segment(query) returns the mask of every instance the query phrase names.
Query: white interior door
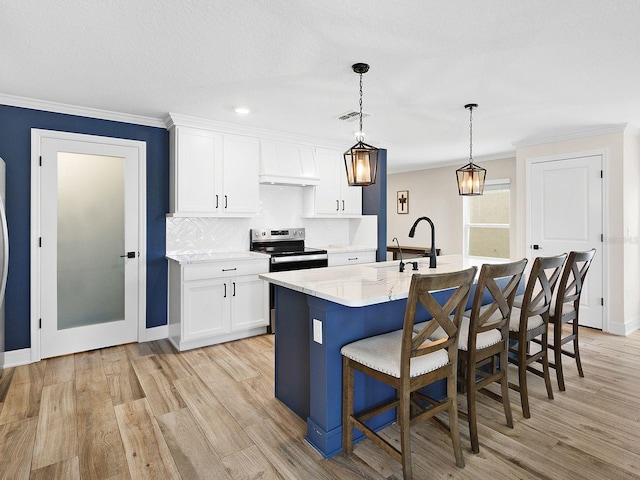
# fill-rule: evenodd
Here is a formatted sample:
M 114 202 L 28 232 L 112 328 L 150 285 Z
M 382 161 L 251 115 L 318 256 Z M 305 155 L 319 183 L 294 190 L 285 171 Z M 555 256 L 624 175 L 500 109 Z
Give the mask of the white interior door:
M 139 309 L 139 182 L 138 176 L 139 150 L 135 147 L 105 143 L 103 137 L 95 137 L 98 141 L 43 137 L 39 140 L 41 157 L 39 214 L 40 222 L 40 357 L 44 358 L 136 341 L 138 337 Z
M 595 247 L 597 251 L 586 278 L 582 293 L 579 320 L 581 325 L 603 329 L 603 292 L 602 209 L 602 155 L 594 155 L 575 158 L 531 163 L 531 177 L 529 197 L 530 211 L 528 217 L 530 221 L 530 257 L 555 255 L 573 250 L 585 251 Z

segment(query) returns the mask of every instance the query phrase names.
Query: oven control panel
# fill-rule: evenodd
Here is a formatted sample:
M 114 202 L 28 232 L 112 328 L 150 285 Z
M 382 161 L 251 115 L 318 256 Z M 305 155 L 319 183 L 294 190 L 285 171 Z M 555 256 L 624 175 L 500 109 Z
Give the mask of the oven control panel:
M 274 241 L 297 240 L 305 240 L 305 228 L 265 229 L 259 228 L 259 229 L 250 229 L 250 236 L 251 242 Z

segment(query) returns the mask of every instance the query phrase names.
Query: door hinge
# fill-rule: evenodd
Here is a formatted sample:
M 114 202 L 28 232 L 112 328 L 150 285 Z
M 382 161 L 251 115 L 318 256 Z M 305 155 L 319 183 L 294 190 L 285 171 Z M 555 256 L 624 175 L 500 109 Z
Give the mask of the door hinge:
M 39 156 L 39 165 L 41 168 L 42 164 L 42 156 Z
M 43 328 L 42 327 L 42 320 L 40 317 L 39 322 L 39 329 Z

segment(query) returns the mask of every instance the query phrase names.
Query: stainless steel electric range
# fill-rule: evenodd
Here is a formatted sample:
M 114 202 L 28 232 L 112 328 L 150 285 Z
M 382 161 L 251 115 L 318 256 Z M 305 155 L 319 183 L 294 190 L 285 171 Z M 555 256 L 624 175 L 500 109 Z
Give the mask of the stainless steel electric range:
M 289 228 L 285 229 L 250 229 L 250 250 L 270 255 L 269 272 L 276 272 L 324 267 L 328 266 L 328 255 L 326 250 L 305 247 L 305 228 Z M 274 315 L 274 289 L 271 285 L 270 292 L 270 310 L 271 316 L 270 331 L 275 334 Z

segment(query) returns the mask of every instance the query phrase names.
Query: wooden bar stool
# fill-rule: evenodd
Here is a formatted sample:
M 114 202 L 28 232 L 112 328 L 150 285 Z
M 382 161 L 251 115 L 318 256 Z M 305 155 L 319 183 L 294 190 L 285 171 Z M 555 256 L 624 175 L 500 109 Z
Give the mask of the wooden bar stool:
M 513 303 L 527 260 L 523 259 L 519 261 L 505 264 L 484 264 L 481 269 L 471 309 L 465 313 L 460 329 L 459 344 L 459 352 L 460 366 L 459 383 L 461 391 L 466 392 L 467 400 L 467 412 L 460 412 L 460 416 L 468 421 L 472 451 L 478 454 L 479 448 L 477 421 L 476 393 L 480 392 L 503 404 L 507 425 L 513 429 L 513 419 L 509 400 L 508 365 L 509 322 Z M 501 383 L 501 395 L 488 391 L 485 387 L 494 382 Z M 498 278 L 502 286 L 497 285 Z M 487 295 L 491 303 L 487 303 Z
M 567 254 L 550 257 L 539 257 L 535 259 L 526 286 L 524 295 L 516 297 L 512 310 L 509 328 L 510 332 L 509 362 L 516 364 L 518 368 L 519 384 L 509 382 L 509 386 L 520 393 L 523 414 L 525 418 L 530 418 L 527 384 L 527 371 L 544 378 L 549 400 L 554 398 L 549 374 L 548 341 L 549 311 L 552 301 L 554 288 L 562 270 Z M 531 354 L 530 348 L 532 340 L 540 337 L 540 351 Z M 531 365 L 539 360 L 542 364 L 543 368 L 542 372 Z
M 456 388 L 459 328 L 477 268 L 473 267 L 466 270 L 446 274 L 424 275 L 416 274 L 412 276 L 404 319 L 403 329 L 353 342 L 342 347 L 343 365 L 342 448 L 347 455 L 353 451 L 353 428 L 355 427 L 402 464 L 404 479 L 412 478 L 410 426 L 430 418 L 436 420 L 435 415 L 446 410 L 449 417 L 448 430 L 451 436 L 457 467 L 465 467 L 459 439 L 458 416 L 456 400 Z M 385 404 L 363 412 L 354 413 L 354 369 L 396 388 L 396 398 Z M 400 429 L 400 446 L 399 450 L 365 425 L 364 421 L 392 408 L 397 408 L 397 423 Z M 446 379 L 447 386 L 445 399 L 433 399 L 417 391 L 435 382 Z M 413 331 L 419 302 L 432 317 L 416 335 Z M 454 288 L 452 295 L 442 307 L 433 296 L 431 292 Z M 444 338 L 434 341 L 428 339 L 440 326 L 446 334 Z
M 578 335 L 580 299 L 586 275 L 597 250 L 593 249 L 585 252 L 573 251 L 569 253 L 558 287 L 555 304 L 550 307 L 550 322 L 553 326 L 553 344 L 548 345 L 554 352 L 554 362 L 549 365 L 556 370 L 557 381 L 560 390 L 565 392 L 565 387 L 562 364 L 562 354 L 575 359 L 580 378 L 584 376 L 580 359 Z M 563 337 L 563 325 L 571 323 L 571 333 Z M 563 345 L 569 342 L 573 342 L 573 351 L 563 349 Z

